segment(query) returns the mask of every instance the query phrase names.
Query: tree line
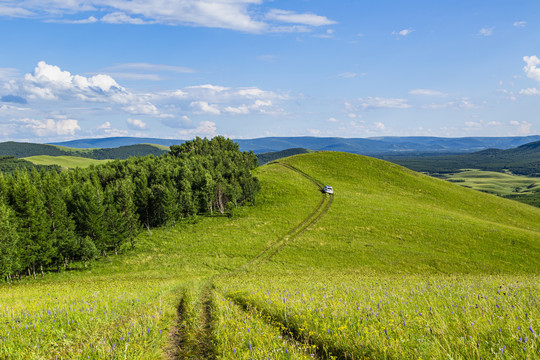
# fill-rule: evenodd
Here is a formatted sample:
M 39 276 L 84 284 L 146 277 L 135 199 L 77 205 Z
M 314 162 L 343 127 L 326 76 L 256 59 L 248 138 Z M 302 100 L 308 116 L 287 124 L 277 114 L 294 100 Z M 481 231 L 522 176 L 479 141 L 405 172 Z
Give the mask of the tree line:
M 58 271 L 77 261 L 87 262 L 112 252 L 117 253 L 126 247 L 134 247 L 136 235 L 142 230 L 164 225 L 174 225 L 178 220 L 198 214 L 230 214 L 236 207 L 246 204 L 254 204 L 255 196 L 259 189 L 258 179 L 250 173 L 257 165 L 257 159 L 252 152 L 240 152 L 237 144 L 223 137 L 216 137 L 211 140 L 198 138 L 179 145 L 172 145 L 168 153 L 158 157 L 152 155 L 113 161 L 103 165 L 63 172 L 51 171 L 18 171 L 8 176 L 0 175 L 0 275 L 8 281 L 23 276 L 32 276 L 50 270 Z

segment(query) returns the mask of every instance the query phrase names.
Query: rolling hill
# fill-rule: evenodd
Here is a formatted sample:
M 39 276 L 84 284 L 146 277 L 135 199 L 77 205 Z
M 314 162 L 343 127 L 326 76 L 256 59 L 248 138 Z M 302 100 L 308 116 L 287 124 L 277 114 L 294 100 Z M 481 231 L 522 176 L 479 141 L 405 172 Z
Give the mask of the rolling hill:
M 33 156 L 25 158 L 24 159 L 36 165 L 56 165 L 61 167 L 70 169 L 79 167 L 80 168 L 84 168 L 88 167 L 92 165 L 97 165 L 102 164 L 111 160 L 98 160 L 89 158 L 74 156 L 60 156 L 41 155 L 37 156 Z
M 29 143 L 11 142 L 0 143 L 0 156 L 13 156 L 17 158 L 24 158 L 43 155 L 52 156 L 74 156 L 99 160 L 112 159 L 126 159 L 131 156 L 143 156 L 150 155 L 158 156 L 168 152 L 162 146 L 146 144 L 132 145 L 110 148 L 79 149 L 53 145 Z
M 196 358 L 276 358 L 280 359 L 339 358 L 369 359 L 378 358 L 496 358 L 503 348 L 505 358 L 517 359 L 538 353 L 538 343 L 534 337 L 539 326 L 540 209 L 432 178 L 382 160 L 338 152 L 317 152 L 297 155 L 254 169 L 262 187 L 254 206 L 238 208 L 231 217 L 208 216 L 186 219 L 173 226 L 144 231 L 137 239 L 135 250 L 100 260 L 87 270 L 60 273 L 0 292 L 0 302 L 8 304 L 8 310 L 0 314 L 0 328 L 16 325 L 0 348 L 0 355 L 71 358 L 77 357 L 145 359 Z M 333 198 L 320 192 L 323 183 L 334 186 Z

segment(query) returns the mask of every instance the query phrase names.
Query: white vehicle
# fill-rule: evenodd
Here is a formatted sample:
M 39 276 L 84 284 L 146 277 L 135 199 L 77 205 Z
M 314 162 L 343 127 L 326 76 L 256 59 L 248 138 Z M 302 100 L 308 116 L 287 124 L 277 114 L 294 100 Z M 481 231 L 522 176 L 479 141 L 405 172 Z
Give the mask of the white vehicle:
M 323 193 L 333 194 L 333 188 L 330 186 L 324 186 L 323 191 Z

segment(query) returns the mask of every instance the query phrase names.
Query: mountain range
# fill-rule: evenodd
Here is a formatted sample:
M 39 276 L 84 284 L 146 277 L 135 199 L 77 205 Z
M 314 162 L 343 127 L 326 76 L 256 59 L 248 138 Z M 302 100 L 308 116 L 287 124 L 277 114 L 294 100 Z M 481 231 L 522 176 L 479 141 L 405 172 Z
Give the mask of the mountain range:
M 270 137 L 250 139 L 235 139 L 242 151 L 252 151 L 256 154 L 273 151 L 279 151 L 292 148 L 304 148 L 319 151 L 339 151 L 367 155 L 390 154 L 401 155 L 436 154 L 456 154 L 473 152 L 492 148 L 507 149 L 540 140 L 540 134 L 530 136 L 504 137 L 472 137 L 454 138 L 432 137 L 391 137 L 357 138 L 319 137 Z M 124 137 L 112 137 L 108 138 L 84 139 L 50 144 L 76 148 L 110 148 L 140 144 L 154 144 L 166 146 L 182 143 L 186 140 L 173 139 Z

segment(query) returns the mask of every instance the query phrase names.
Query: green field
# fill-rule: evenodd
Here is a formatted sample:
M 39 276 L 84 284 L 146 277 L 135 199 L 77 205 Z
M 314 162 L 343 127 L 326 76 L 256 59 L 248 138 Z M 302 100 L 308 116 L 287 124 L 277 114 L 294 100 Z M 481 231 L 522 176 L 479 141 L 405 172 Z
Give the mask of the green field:
M 190 218 L 173 227 L 147 230 L 138 237 L 135 250 L 103 259 L 90 266 L 50 275 L 44 278 L 0 287 L 0 358 L 15 359 L 122 359 L 196 359 L 207 358 L 230 359 L 420 359 L 537 359 L 540 355 L 540 209 L 469 189 L 442 180 L 431 178 L 380 160 L 345 153 L 325 152 L 294 156 L 256 169 L 262 188 L 254 206 L 238 208 L 230 217 L 219 216 Z M 320 185 L 333 185 L 334 196 L 321 194 Z
M 464 171 L 451 174 L 444 177 L 446 180 L 474 189 L 502 196 L 514 194 L 531 194 L 540 189 L 540 178 L 515 175 L 495 172 L 476 170 L 466 170 Z
M 112 160 L 99 160 L 74 156 L 57 156 L 41 155 L 39 156 L 35 156 L 24 158 L 24 159 L 33 163 L 37 165 L 57 165 L 63 168 L 73 169 L 78 167 L 83 169 L 92 165 L 97 165 L 105 163 Z

